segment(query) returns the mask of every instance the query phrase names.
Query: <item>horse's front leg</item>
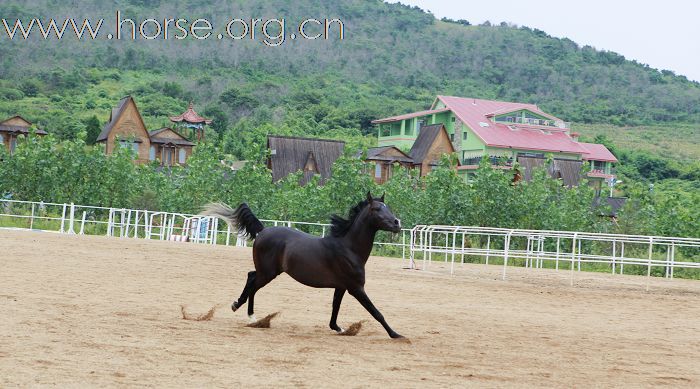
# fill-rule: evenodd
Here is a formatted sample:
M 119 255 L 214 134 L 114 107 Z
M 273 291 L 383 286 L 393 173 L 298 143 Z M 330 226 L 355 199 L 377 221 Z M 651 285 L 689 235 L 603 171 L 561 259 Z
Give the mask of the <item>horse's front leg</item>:
M 342 300 L 344 295 L 346 291 L 345 289 L 336 288 L 334 294 L 332 306 L 332 313 L 329 326 L 333 330 L 337 332 L 341 332 L 344 330 L 337 325 L 337 318 Z
M 358 300 L 363 307 L 382 325 L 387 332 L 391 338 L 402 338 L 404 337 L 397 333 L 388 325 L 383 316 L 379 311 L 373 304 L 365 292 L 363 288 L 359 288 L 354 290 L 350 290 L 349 293 Z

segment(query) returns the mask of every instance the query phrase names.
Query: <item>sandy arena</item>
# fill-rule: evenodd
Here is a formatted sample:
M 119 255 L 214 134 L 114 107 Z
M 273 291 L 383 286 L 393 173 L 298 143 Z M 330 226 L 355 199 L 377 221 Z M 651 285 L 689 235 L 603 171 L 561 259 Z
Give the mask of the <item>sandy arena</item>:
M 372 257 L 368 262 L 366 291 L 396 331 L 410 338 L 410 343 L 391 340 L 377 322 L 350 296 L 345 296 L 338 323 L 344 327 L 361 319 L 367 320 L 357 337 L 335 336 L 328 328 L 333 291 L 308 288 L 283 275 L 256 294 L 256 316 L 281 311 L 270 329 L 246 328 L 245 312 L 232 313 L 228 305 L 241 293 L 247 271 L 253 269 L 250 249 L 127 239 L 71 236 L 36 232 L 0 231 L 0 308 L 2 312 L 0 331 L 0 387 L 29 386 L 286 387 L 512 387 L 671 386 L 698 387 L 700 383 L 700 281 L 653 279 L 647 293 L 645 277 L 575 273 L 575 287 L 569 287 L 569 272 L 509 268 L 508 281 L 499 280 L 501 266 L 463 265 L 454 277 L 435 263 L 428 271 L 403 270 L 400 260 Z M 192 314 L 202 314 L 215 305 L 222 305 L 210 321 L 183 321 L 179 307 L 183 303 Z

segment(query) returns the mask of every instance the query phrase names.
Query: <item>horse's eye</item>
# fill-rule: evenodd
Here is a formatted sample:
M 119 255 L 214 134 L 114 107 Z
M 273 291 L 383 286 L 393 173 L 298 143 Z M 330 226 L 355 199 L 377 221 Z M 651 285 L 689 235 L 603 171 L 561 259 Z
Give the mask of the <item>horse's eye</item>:
M 372 210 L 374 211 L 378 211 L 382 208 L 378 207 L 372 207 Z

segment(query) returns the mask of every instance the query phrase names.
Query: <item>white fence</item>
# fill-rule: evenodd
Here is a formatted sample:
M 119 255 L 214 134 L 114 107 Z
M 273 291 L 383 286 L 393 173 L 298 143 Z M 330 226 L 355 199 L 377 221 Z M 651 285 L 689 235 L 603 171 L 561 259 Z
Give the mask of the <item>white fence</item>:
M 70 204 L 35 202 L 11 200 L 0 200 L 0 228 L 26 229 L 60 233 L 95 235 L 128 238 L 140 238 L 156 240 L 183 241 L 198 243 L 232 245 L 244 247 L 248 245 L 247 240 L 239 235 L 227 225 L 223 229 L 219 229 L 219 218 L 188 214 L 117 208 L 101 207 Z M 316 235 L 325 236 L 331 225 L 322 223 L 283 221 L 262 219 L 263 224 L 297 228 Z M 393 255 L 400 255 L 405 259 L 408 249 L 407 241 L 411 230 L 405 229 L 398 237 L 392 236 L 385 241 L 375 241 L 376 247 L 393 248 Z
M 581 271 L 583 266 L 593 264 L 607 266 L 612 274 L 623 274 L 627 265 L 627 273 L 657 275 L 673 279 L 676 269 L 700 269 L 700 239 L 573 232 L 430 225 L 418 225 L 411 229 L 403 229 L 400 235 L 382 234 L 375 245 L 383 250 L 379 254 L 398 256 L 408 261 L 409 267 L 415 268 L 418 261 L 422 261 L 422 268 L 427 270 L 434 259 L 449 262 L 451 275 L 455 272 L 455 263 L 475 262 L 490 265 L 502 265 L 505 280 L 508 266 L 522 266 L 530 268 L 552 267 L 557 270 L 565 268 L 573 274 L 574 270 Z M 227 225 L 221 230 L 217 218 L 176 213 L 52 203 L 0 200 L 0 228 L 30 229 L 62 233 L 100 235 L 120 237 L 193 242 L 197 243 L 247 246 L 248 242 Z M 329 224 L 270 220 L 261 220 L 268 225 L 282 225 L 299 229 L 324 237 L 329 230 Z
M 667 278 L 673 278 L 675 269 L 700 269 L 700 239 L 652 236 L 643 236 L 561 231 L 529 230 L 431 225 L 418 225 L 411 230 L 409 264 L 411 268 L 415 268 L 418 254 L 422 257 L 422 268 L 429 268 L 435 254 L 442 254 L 442 260 L 450 263 L 450 272 L 455 273 L 455 263 L 465 263 L 465 258 L 471 260 L 477 258 L 487 265 L 499 259 L 503 267 L 502 276 L 505 280 L 508 265 L 513 265 L 513 260 L 521 260 L 523 266 L 533 268 L 543 268 L 546 262 L 557 271 L 564 265 L 573 273 L 575 269 L 580 271 L 582 264 L 603 264 L 610 267 L 610 271 L 614 274 L 624 272 L 625 266 L 643 267 L 648 277 L 652 276 L 652 269 L 661 269 L 662 275 Z M 679 259 L 678 250 L 684 250 L 686 255 Z

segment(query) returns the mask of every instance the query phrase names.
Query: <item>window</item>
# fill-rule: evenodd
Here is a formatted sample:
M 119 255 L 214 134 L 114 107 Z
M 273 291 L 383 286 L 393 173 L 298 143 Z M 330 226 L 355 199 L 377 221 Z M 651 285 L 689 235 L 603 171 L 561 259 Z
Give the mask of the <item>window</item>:
M 456 121 L 456 117 L 454 116 L 452 116 L 451 119 L 452 122 L 455 122 Z
M 119 147 L 122 147 L 130 149 L 138 156 L 139 150 L 139 145 L 137 142 L 125 140 L 120 140 L 119 143 Z
M 185 164 L 186 158 L 186 152 L 184 148 L 180 148 L 179 151 L 179 156 L 178 160 L 180 164 Z
M 17 138 L 13 137 L 11 137 L 10 140 L 10 153 L 13 154 L 17 146 Z
M 0 143 L 4 143 L 4 138 L 2 134 L 0 134 Z
M 450 133 L 450 139 L 453 143 L 455 139 L 455 136 L 453 132 L 451 135 Z
M 465 141 L 468 139 L 468 133 L 467 131 L 463 131 L 462 136 L 462 140 Z
M 382 167 L 380 163 L 376 163 L 375 166 L 375 178 L 380 179 L 382 175 Z
M 155 146 L 150 146 L 149 155 L 149 160 L 153 161 L 154 159 L 155 161 L 156 154 L 156 150 Z

